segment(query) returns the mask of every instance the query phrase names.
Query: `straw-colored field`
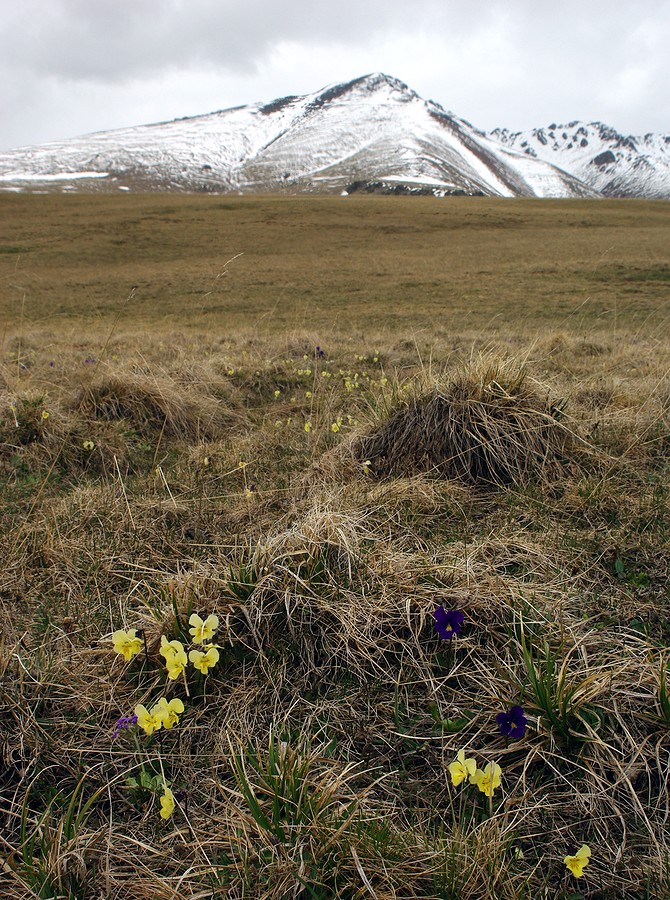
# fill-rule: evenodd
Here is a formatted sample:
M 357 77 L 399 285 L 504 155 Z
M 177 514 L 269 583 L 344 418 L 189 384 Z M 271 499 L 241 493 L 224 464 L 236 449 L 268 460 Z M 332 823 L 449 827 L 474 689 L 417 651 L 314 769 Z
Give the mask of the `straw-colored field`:
M 670 547 L 670 204 L 634 202 L 497 201 L 480 198 L 235 198 L 215 196 L 2 196 L 0 202 L 0 454 L 3 562 L 0 572 L 0 894 L 1 898 L 505 898 L 667 898 L 670 894 Z

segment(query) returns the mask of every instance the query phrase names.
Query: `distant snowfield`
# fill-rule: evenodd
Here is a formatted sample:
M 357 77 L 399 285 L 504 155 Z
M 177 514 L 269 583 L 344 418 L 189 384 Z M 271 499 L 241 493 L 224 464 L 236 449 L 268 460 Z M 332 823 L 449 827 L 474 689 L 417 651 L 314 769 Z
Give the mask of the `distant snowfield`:
M 29 182 L 39 181 L 40 182 L 54 182 L 64 180 L 97 179 L 110 177 L 108 172 L 63 172 L 48 174 L 21 172 L 16 173 L 0 174 L 0 182 L 16 181 Z
M 404 184 L 444 195 L 452 193 L 512 197 L 568 198 L 572 197 L 633 196 L 670 199 L 670 136 L 623 137 L 601 123 L 556 125 L 526 133 L 513 133 L 501 128 L 487 134 L 432 101 L 427 102 L 400 81 L 379 72 L 300 97 L 290 97 L 173 121 L 112 131 L 0 153 L 0 189 L 34 190 L 51 182 L 65 190 L 117 191 L 132 184 L 132 190 L 253 193 L 341 193 L 362 187 L 377 190 Z

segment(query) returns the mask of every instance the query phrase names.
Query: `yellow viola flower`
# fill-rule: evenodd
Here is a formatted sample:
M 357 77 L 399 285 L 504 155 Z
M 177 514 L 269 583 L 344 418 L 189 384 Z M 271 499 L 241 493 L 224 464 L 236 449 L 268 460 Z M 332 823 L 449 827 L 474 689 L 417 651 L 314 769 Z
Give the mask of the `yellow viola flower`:
M 126 661 L 129 661 L 133 656 L 141 651 L 143 645 L 140 637 L 136 636 L 136 629 L 132 628 L 127 631 L 121 630 L 115 631 L 112 635 L 112 640 L 114 649 L 123 656 Z
M 182 673 L 186 667 L 187 663 L 187 657 L 182 643 L 177 640 L 168 641 L 163 634 L 161 641 L 161 647 L 159 651 L 165 658 L 168 677 L 172 680 L 177 679 Z
M 93 441 L 89 440 L 85 440 L 82 445 L 84 450 L 91 451 L 94 449 L 95 445 Z
M 169 701 L 165 697 L 161 697 L 158 701 L 156 705 L 151 711 L 152 715 L 160 718 L 162 724 L 165 729 L 171 729 L 174 725 L 178 724 L 180 714 L 184 712 L 184 705 L 181 699 L 175 698 Z
M 464 780 L 469 779 L 472 783 L 476 770 L 476 762 L 474 758 L 465 759 L 465 750 L 460 750 L 457 755 L 456 760 L 449 765 L 449 770 L 453 786 L 459 786 Z
M 471 778 L 471 782 L 477 785 L 480 791 L 484 793 L 489 797 L 493 797 L 495 789 L 499 787 L 501 783 L 501 767 L 496 763 L 488 763 L 483 770 L 477 770 Z
M 175 800 L 172 792 L 168 787 L 164 787 L 164 792 L 160 798 L 160 806 L 161 804 L 160 814 L 161 818 L 168 819 L 174 811 L 175 807 Z
M 180 648 L 183 650 L 183 645 L 178 640 L 168 641 L 165 635 L 161 635 L 161 646 L 158 652 L 166 659 L 171 656 L 177 654 Z
M 277 388 L 274 392 L 274 396 L 275 398 L 279 398 L 281 391 L 278 389 Z
M 49 418 L 50 414 L 47 410 L 43 410 L 41 414 L 41 416 L 42 420 L 46 421 Z
M 195 643 L 202 643 L 211 640 L 219 625 L 219 620 L 217 616 L 213 614 L 208 615 L 204 621 L 199 615 L 193 613 L 189 619 L 189 624 L 192 626 L 189 631 Z
M 208 670 L 214 666 L 219 661 L 219 653 L 217 648 L 212 644 L 205 652 L 197 650 L 191 650 L 189 654 L 189 660 L 192 662 L 193 666 L 205 675 L 208 674 Z
M 155 731 L 159 730 L 163 725 L 162 718 L 156 714 L 157 707 L 154 707 L 150 713 L 143 704 L 138 704 L 135 708 L 134 712 L 137 717 L 137 724 L 144 730 L 147 735 L 151 735 Z
M 588 845 L 584 843 L 574 856 L 567 856 L 563 859 L 565 864 L 575 877 L 581 877 L 583 874 L 583 869 L 590 862 L 591 851 Z
M 312 426 L 311 422 L 306 422 L 304 425 L 304 431 L 308 434 L 312 431 Z

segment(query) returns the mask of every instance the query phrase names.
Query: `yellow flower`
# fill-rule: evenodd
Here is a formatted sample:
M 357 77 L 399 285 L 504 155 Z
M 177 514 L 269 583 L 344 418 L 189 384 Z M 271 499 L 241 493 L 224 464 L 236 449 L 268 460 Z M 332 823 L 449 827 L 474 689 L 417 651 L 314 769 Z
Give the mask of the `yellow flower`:
M 277 390 L 274 391 L 274 397 L 277 398 L 280 396 L 281 392 L 278 388 Z
M 453 785 L 457 786 L 467 778 L 472 782 L 476 771 L 476 762 L 474 758 L 465 759 L 465 750 L 459 750 L 456 760 L 449 765 L 449 770 Z
M 472 783 L 474 780 L 477 764 L 473 758 L 465 759 L 465 750 L 459 750 L 454 761 L 449 764 L 449 773 L 451 776 L 451 783 L 456 787 L 468 777 Z
M 158 701 L 156 705 L 151 711 L 151 715 L 160 719 L 162 724 L 165 729 L 171 729 L 174 725 L 178 724 L 178 716 L 184 712 L 184 705 L 180 698 L 174 698 L 168 702 L 165 697 L 161 697 Z
M 215 632 L 218 628 L 219 622 L 217 615 L 211 614 L 204 620 L 198 615 L 194 613 L 189 617 L 189 624 L 192 626 L 189 631 L 195 643 L 203 643 L 212 639 Z
M 85 440 L 82 445 L 84 450 L 91 451 L 94 449 L 95 445 L 93 441 L 89 440 Z
M 49 413 L 47 410 L 43 410 L 41 414 L 41 418 L 46 421 L 49 417 L 50 414 Z
M 208 674 L 208 670 L 214 666 L 219 661 L 219 652 L 215 645 L 210 645 L 205 652 L 197 650 L 191 650 L 189 654 L 189 659 L 192 663 L 194 667 L 204 674 Z
M 567 856 L 563 859 L 565 864 L 575 877 L 581 877 L 583 874 L 583 869 L 590 862 L 591 851 L 588 845 L 584 843 L 574 856 Z
M 163 794 L 160 798 L 160 803 L 161 807 L 160 814 L 161 818 L 168 819 L 174 811 L 175 807 L 175 800 L 172 791 L 166 786 Z
M 471 777 L 471 782 L 477 785 L 480 791 L 484 793 L 489 797 L 493 797 L 495 789 L 499 787 L 501 782 L 501 767 L 496 763 L 488 763 L 483 770 L 476 770 L 475 774 Z
M 181 675 L 185 668 L 187 663 L 187 657 L 182 643 L 177 640 L 169 641 L 169 643 L 163 634 L 161 641 L 161 647 L 159 653 L 165 657 L 168 677 L 172 680 L 176 679 Z
M 158 707 L 154 707 L 150 713 L 142 704 L 137 704 L 134 711 L 137 718 L 137 724 L 144 730 L 147 735 L 151 735 L 155 731 L 159 730 L 163 725 L 163 720 L 156 712 Z
M 129 661 L 133 656 L 141 651 L 142 647 L 142 642 L 141 638 L 136 636 L 136 629 L 132 628 L 127 631 L 121 630 L 115 631 L 112 635 L 112 640 L 114 649 L 123 656 L 126 661 Z
M 304 426 L 304 430 L 308 435 L 312 429 L 312 425 L 311 422 L 306 422 Z
M 306 399 L 311 399 L 312 397 L 313 396 L 311 391 L 307 391 L 305 394 Z

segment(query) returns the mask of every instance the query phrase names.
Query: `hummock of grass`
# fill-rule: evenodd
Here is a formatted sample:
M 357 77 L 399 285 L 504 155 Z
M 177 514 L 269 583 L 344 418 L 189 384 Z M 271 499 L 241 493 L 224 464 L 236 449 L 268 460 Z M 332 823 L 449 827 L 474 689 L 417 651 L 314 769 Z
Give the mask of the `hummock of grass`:
M 118 334 L 110 351 L 56 355 L 33 335 L 29 368 L 5 360 L 0 413 L 4 562 L 1 579 L 0 702 L 0 893 L 3 898 L 348 897 L 407 898 L 666 897 L 670 891 L 668 774 L 670 761 L 667 456 L 670 438 L 663 346 L 651 350 L 635 385 L 593 367 L 605 357 L 612 372 L 632 371 L 623 349 L 564 334 L 523 363 L 499 349 L 423 369 L 410 349 L 360 346 L 346 340 L 321 350 L 312 336 L 221 345 L 203 338 L 197 353 L 167 334 L 147 341 L 139 353 Z M 141 703 L 150 714 L 161 698 L 184 704 L 177 722 L 151 733 L 129 721 Z M 501 782 L 488 791 L 452 775 L 459 750 L 478 772 L 498 764 Z M 528 722 L 522 736 L 503 736 L 496 717 L 520 705 Z M 439 607 L 464 616 L 452 639 L 439 638 L 434 614 Z M 205 644 L 193 643 L 192 615 L 218 620 Z M 203 674 L 187 655 L 216 644 L 219 659 Z M 579 878 L 563 862 L 585 844 L 592 855 Z M 114 650 L 112 633 L 131 630 L 129 660 Z M 164 642 L 180 641 L 187 656 L 182 668 Z
M 359 438 L 354 447 L 354 454 L 360 462 L 368 461 L 371 472 L 378 476 L 411 476 L 423 472 L 478 485 L 524 484 L 533 478 L 549 477 L 569 452 L 574 436 L 561 420 L 561 406 L 541 395 L 525 376 L 523 370 L 488 363 L 484 359 L 478 365 L 452 377 L 448 384 L 428 386 L 425 391 L 405 399 L 390 416 L 386 416 L 374 432 Z

